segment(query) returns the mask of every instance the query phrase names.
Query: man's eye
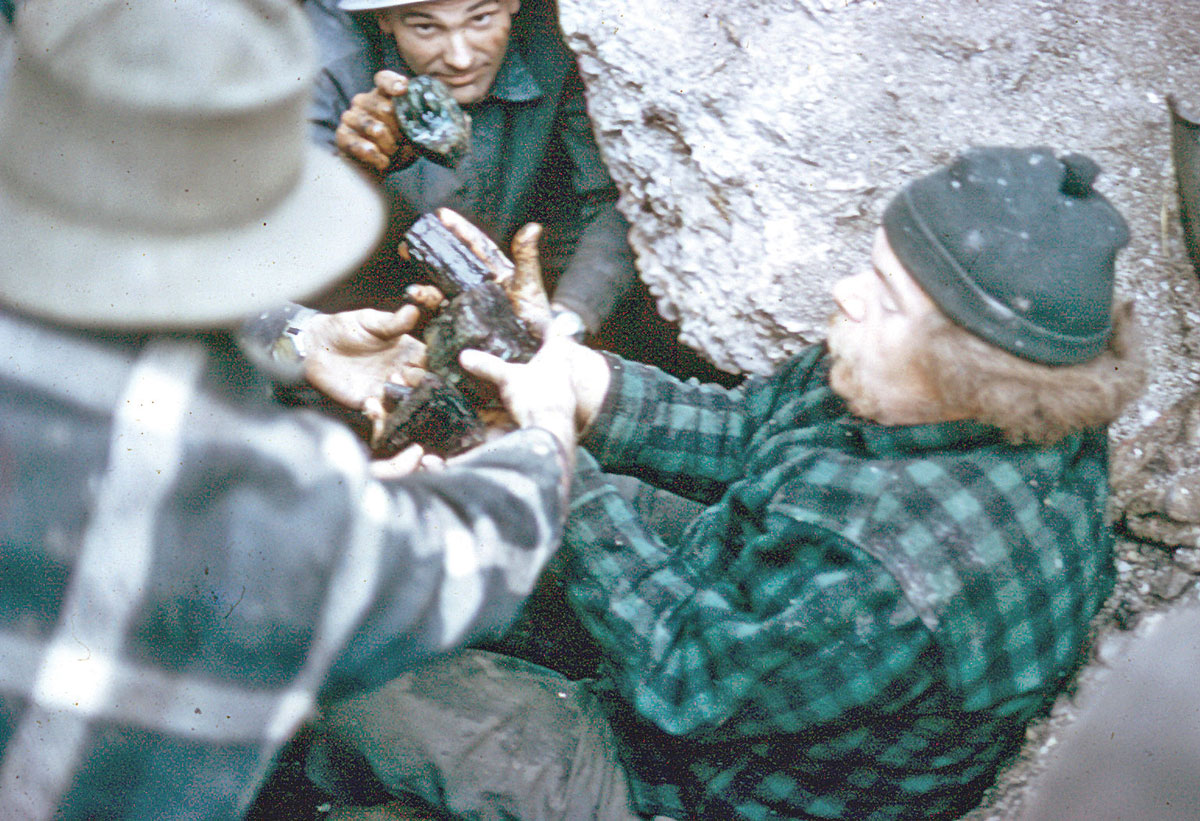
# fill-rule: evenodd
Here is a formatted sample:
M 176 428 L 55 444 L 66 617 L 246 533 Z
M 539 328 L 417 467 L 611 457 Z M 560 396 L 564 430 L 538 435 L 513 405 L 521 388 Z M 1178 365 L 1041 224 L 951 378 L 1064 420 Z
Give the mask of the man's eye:
M 493 19 L 493 14 L 489 12 L 475 16 L 472 21 L 477 26 L 481 27 L 489 25 Z
M 409 27 L 411 31 L 420 36 L 428 36 L 434 34 L 436 31 L 436 27 L 430 24 L 410 24 Z

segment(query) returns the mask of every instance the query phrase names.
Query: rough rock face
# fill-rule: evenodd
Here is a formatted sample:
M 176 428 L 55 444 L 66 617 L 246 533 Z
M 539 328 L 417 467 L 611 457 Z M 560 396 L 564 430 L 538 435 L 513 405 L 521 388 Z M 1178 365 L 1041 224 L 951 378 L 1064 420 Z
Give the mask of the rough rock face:
M 745 0 L 736 4 L 697 0 L 559 0 L 563 29 L 580 62 L 600 143 L 619 186 L 641 272 L 666 316 L 681 319 L 683 339 L 725 369 L 764 373 L 803 344 L 820 337 L 831 306 L 827 290 L 834 280 L 867 264 L 871 238 L 885 203 L 900 186 L 974 144 L 1044 145 L 1089 154 L 1105 169 L 1097 185 L 1129 219 L 1133 241 L 1118 259 L 1118 290 L 1134 301 L 1147 343 L 1152 380 L 1145 394 L 1114 428 L 1114 511 L 1123 540 L 1117 553 L 1121 582 L 1100 629 L 1111 630 L 1183 596 L 1200 574 L 1200 287 L 1184 250 L 1170 150 L 1169 93 L 1200 109 L 1200 0 Z M 1021 790 L 1073 710 L 1067 699 L 1044 726 L 1033 731 L 1026 755 L 978 818 L 1020 818 Z
M 972 144 L 1039 144 L 1091 154 L 1105 168 L 1098 185 L 1128 217 L 1135 238 L 1120 260 L 1120 286 L 1136 302 L 1155 343 L 1156 389 L 1129 427 L 1139 429 L 1195 382 L 1187 336 L 1200 315 L 1195 281 L 1183 257 L 1175 211 L 1165 95 L 1200 96 L 1200 61 L 1195 60 L 1198 0 L 1125 2 L 1000 0 L 966 4 L 949 0 L 748 0 L 735 6 L 698 0 L 560 0 L 561 22 L 583 70 L 600 141 L 621 191 L 644 278 L 659 297 L 663 313 L 681 318 L 685 339 L 723 367 L 762 373 L 821 331 L 830 306 L 826 288 L 836 278 L 865 264 L 881 208 L 901 185 Z

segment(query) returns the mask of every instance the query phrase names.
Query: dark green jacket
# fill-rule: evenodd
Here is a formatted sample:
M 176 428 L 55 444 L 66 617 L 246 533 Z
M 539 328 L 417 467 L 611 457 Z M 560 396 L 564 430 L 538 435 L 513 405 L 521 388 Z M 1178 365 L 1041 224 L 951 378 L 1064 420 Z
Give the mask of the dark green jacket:
M 576 64 L 561 38 L 553 0 L 528 0 L 516 16 L 507 54 L 488 99 L 467 108 L 472 117 L 472 150 L 458 167 L 451 171 L 422 158 L 408 168 L 390 170 L 382 178 L 393 204 L 390 235 L 384 250 L 387 263 L 343 287 L 361 304 L 382 305 L 397 294 L 396 277 L 395 241 L 419 215 L 445 205 L 465 215 L 507 249 L 514 232 L 530 221 L 542 222 L 546 231 L 542 252 L 547 284 L 554 298 L 579 313 L 594 331 L 637 277 L 627 238 L 628 224 L 616 209 L 617 192 L 594 140 Z M 336 9 L 336 0 L 309 0 L 304 4 L 317 34 L 323 67 L 318 80 L 312 115 L 315 139 L 332 144 L 339 119 L 355 94 L 372 89 L 374 72 L 384 68 L 408 72 L 391 39 L 381 36 L 369 14 L 354 20 Z
M 737 391 L 678 382 L 651 368 L 611 358 L 614 383 L 584 443 L 596 460 L 581 454 L 563 552 L 570 603 L 605 652 L 606 673 L 597 685 L 609 706 L 643 811 L 683 818 L 760 818 L 918 819 L 955 817 L 974 806 L 1023 737 L 1024 725 L 1048 702 L 1074 668 L 1093 616 L 1114 584 L 1106 520 L 1107 460 L 1105 431 L 1088 429 L 1047 447 L 1009 445 L 996 429 L 969 422 L 887 428 L 853 417 L 828 385 L 825 349 L 817 346 L 796 357 L 770 379 L 753 377 Z M 645 529 L 596 467 L 631 474 L 709 504 L 674 549 Z

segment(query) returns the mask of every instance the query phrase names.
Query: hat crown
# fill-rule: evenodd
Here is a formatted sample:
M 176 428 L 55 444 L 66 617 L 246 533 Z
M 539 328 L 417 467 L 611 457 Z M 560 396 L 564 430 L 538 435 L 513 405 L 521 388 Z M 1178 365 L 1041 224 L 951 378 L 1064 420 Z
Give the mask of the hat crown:
M 314 72 L 314 48 L 302 18 L 280 7 L 282 0 L 252 0 L 248 2 L 181 0 L 169 4 L 112 0 L 27 0 L 18 18 L 19 59 L 65 90 L 96 106 L 106 105 L 193 115 L 261 106 L 307 91 Z
M 304 14 L 294 0 L 24 0 L 16 16 L 17 58 L 0 96 L 0 245 L 17 250 L 0 258 L 0 300 L 42 316 L 108 327 L 196 327 L 230 323 L 261 307 L 310 295 L 346 273 L 375 243 L 385 215 L 377 191 L 356 170 L 309 142 L 307 118 L 316 49 Z
M 909 184 L 890 203 L 883 218 L 888 241 L 910 274 L 950 318 L 987 341 L 1024 358 L 1049 364 L 1065 364 L 1087 360 L 1103 350 L 1110 334 L 1115 255 L 1129 241 L 1128 229 L 1121 215 L 1092 186 L 1100 167 L 1084 155 L 1068 154 L 1058 159 L 1049 148 L 987 147 L 967 150 L 949 166 Z
M 302 163 L 306 135 L 303 115 L 314 70 L 314 47 L 302 16 L 282 0 L 138 0 L 29 0 L 17 17 L 18 55 L 5 104 L 0 106 L 0 177 L 64 213 L 76 213 L 102 223 L 139 226 L 169 234 L 239 225 L 289 193 Z

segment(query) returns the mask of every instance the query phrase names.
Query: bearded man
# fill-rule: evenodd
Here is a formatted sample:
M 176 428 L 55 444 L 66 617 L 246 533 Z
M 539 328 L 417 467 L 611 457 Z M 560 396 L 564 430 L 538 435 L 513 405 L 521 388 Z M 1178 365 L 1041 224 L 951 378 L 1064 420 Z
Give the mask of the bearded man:
M 829 339 L 798 354 L 773 375 L 732 390 L 677 381 L 652 368 L 573 345 L 571 354 L 582 446 L 559 570 L 571 607 L 602 656 L 599 678 L 577 683 L 525 660 L 473 651 L 438 662 L 324 713 L 321 743 L 356 758 L 393 795 L 412 793 L 468 817 L 929 819 L 957 817 L 976 805 L 1023 740 L 1026 724 L 1045 709 L 1076 669 L 1092 619 L 1113 587 L 1105 428 L 1140 389 L 1145 377 L 1128 307 L 1113 304 L 1114 258 L 1129 236 L 1123 218 L 1092 186 L 1099 167 L 1082 155 L 1057 156 L 1048 149 L 979 148 L 904 188 L 888 205 L 866 270 L 836 283 Z M 604 471 L 628 474 L 705 504 L 676 543 L 666 543 L 608 480 Z M 467 360 L 512 395 L 528 389 L 538 366 L 506 364 L 478 352 Z M 596 743 L 596 725 L 612 733 L 611 742 Z M 605 766 L 618 764 L 627 786 Z

